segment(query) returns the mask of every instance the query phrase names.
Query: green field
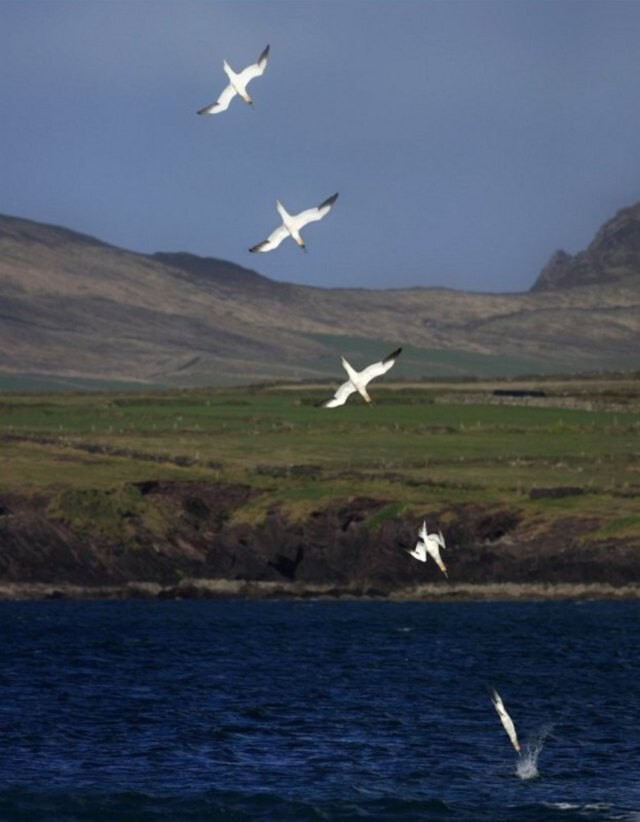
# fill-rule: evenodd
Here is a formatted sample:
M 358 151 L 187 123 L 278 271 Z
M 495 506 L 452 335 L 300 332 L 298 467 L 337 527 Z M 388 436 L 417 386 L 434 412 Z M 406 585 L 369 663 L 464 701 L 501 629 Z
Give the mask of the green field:
M 559 370 L 563 367 L 557 364 L 554 370 L 548 363 L 532 359 L 475 353 L 467 351 L 417 347 L 402 343 L 403 350 L 401 367 L 403 375 L 409 378 L 414 377 L 419 379 L 428 374 L 437 378 L 446 377 L 461 378 L 472 375 L 483 377 L 505 377 L 526 374 L 536 374 Z M 390 352 L 401 344 L 398 340 L 374 340 L 343 335 L 307 334 L 309 338 L 335 350 L 337 357 L 342 354 L 356 362 L 366 362 L 378 360 L 382 354 Z M 322 361 L 312 365 L 322 367 L 326 362 L 326 356 Z
M 256 522 L 275 501 L 294 517 L 302 517 L 335 497 L 372 496 L 389 502 L 388 517 L 407 512 L 445 512 L 449 506 L 464 502 L 516 506 L 527 518 L 547 521 L 559 515 L 596 516 L 603 522 L 599 535 L 640 535 L 638 496 L 640 492 L 640 381 L 603 386 L 596 381 L 587 385 L 568 382 L 548 390 L 544 408 L 525 400 L 518 404 L 495 404 L 485 386 L 458 388 L 449 384 L 403 387 L 380 383 L 374 386 L 375 406 L 367 407 L 358 398 L 340 409 L 318 409 L 314 404 L 330 395 L 330 389 L 285 387 L 109 393 L 0 394 L 0 492 L 30 494 L 47 491 L 55 504 L 75 490 L 92 494 L 115 505 L 128 483 L 162 479 L 243 482 L 264 492 L 236 513 L 236 518 Z M 555 498 L 530 499 L 531 488 L 579 487 L 584 493 Z M 574 400 L 577 408 L 560 407 Z

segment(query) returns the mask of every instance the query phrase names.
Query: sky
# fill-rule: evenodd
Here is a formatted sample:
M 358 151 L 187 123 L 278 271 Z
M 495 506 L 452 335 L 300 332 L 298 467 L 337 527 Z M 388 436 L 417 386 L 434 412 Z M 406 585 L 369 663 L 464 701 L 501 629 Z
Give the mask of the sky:
M 182 251 L 229 260 L 277 280 L 318 286 L 383 288 L 442 286 L 473 291 L 525 292 L 556 249 L 577 253 L 616 211 L 640 200 L 640 0 L 80 0 L 0 0 L 0 213 L 61 225 L 136 252 Z M 268 254 L 250 254 L 248 248 L 264 239 L 280 222 L 274 205 L 278 198 L 292 214 L 316 205 L 338 191 L 340 196 L 328 217 L 305 228 L 306 255 L 290 239 Z M 271 48 L 266 73 L 252 82 L 253 109 L 236 97 L 226 113 L 204 118 L 195 111 L 214 101 L 227 82 L 221 66 L 225 58 L 237 72 L 255 60 L 268 43 Z

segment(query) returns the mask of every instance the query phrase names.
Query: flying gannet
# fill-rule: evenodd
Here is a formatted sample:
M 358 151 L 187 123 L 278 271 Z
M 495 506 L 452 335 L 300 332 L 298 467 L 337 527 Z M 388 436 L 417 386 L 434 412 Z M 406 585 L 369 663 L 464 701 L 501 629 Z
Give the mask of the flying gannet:
M 217 101 L 201 109 L 197 113 L 201 115 L 216 114 L 227 110 L 233 98 L 238 95 L 248 104 L 252 106 L 253 101 L 247 90 L 247 86 L 250 81 L 264 73 L 270 48 L 268 44 L 261 54 L 257 62 L 247 67 L 238 74 L 233 71 L 225 59 L 223 63 L 223 68 L 229 80 L 229 84 L 224 88 Z
M 286 237 L 291 236 L 299 247 L 306 252 L 306 246 L 300 234 L 300 230 L 307 224 L 321 219 L 328 214 L 338 197 L 338 192 L 323 202 L 320 206 L 308 209 L 296 215 L 290 215 L 278 200 L 276 206 L 282 220 L 282 224 L 272 232 L 266 240 L 251 247 L 249 251 L 253 253 L 258 252 L 266 252 L 277 248 Z
M 511 742 L 518 753 L 520 753 L 521 749 L 513 721 L 507 712 L 500 696 L 495 689 L 492 689 L 491 696 L 491 700 L 499 716 L 503 726 L 507 733 Z
M 440 549 L 446 547 L 442 532 L 428 534 L 425 520 L 420 530 L 418 542 L 413 551 L 408 551 L 409 554 L 420 561 L 426 562 L 428 555 L 432 557 L 444 575 L 448 578 L 447 568 L 440 555 Z
M 329 400 L 320 404 L 323 408 L 332 408 L 343 405 L 351 394 L 357 391 L 369 405 L 373 403 L 366 389 L 367 384 L 373 379 L 384 374 L 391 369 L 403 348 L 398 348 L 381 361 L 371 364 L 361 372 L 357 372 L 343 356 L 341 360 L 349 379 L 338 387 L 333 397 Z

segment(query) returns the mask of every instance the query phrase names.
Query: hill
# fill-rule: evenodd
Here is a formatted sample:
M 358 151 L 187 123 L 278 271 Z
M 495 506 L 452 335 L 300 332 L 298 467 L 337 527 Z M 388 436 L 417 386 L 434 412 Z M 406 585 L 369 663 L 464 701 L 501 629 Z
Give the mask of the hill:
M 441 287 L 386 290 L 312 288 L 273 281 L 249 269 L 224 261 L 182 253 L 141 254 L 117 248 L 97 239 L 63 228 L 0 215 L 0 367 L 7 386 L 25 379 L 67 383 L 187 385 L 246 383 L 275 379 L 339 379 L 338 353 L 345 353 L 359 363 L 401 344 L 405 350 L 394 376 L 401 378 L 429 376 L 501 376 L 568 371 L 638 369 L 640 358 L 640 204 L 622 211 L 601 229 L 587 250 L 573 257 L 557 253 L 527 294 L 496 294 L 458 292 Z
M 556 251 L 532 287 L 532 292 L 579 287 L 591 284 L 609 284 L 622 281 L 629 277 L 640 277 L 640 202 L 633 206 L 621 210 L 598 231 L 594 239 L 587 249 L 573 256 L 562 250 Z

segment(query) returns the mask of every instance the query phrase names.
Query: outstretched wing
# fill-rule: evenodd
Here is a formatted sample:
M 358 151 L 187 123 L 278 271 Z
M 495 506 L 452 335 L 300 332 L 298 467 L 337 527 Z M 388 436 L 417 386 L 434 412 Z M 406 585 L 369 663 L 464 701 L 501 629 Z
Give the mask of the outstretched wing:
M 251 80 L 263 74 L 265 70 L 267 63 L 270 46 L 268 44 L 259 57 L 257 62 L 245 68 L 239 75 L 240 81 L 245 85 Z
M 446 546 L 443 534 L 442 533 L 440 529 L 436 538 L 440 548 L 444 549 L 447 547 Z
M 426 521 L 424 521 L 419 531 L 419 539 L 423 541 L 426 545 L 428 538 L 428 534 L 427 530 Z
M 427 558 L 427 555 L 424 543 L 419 540 L 413 551 L 409 551 L 410 555 L 422 562 L 426 562 Z
M 318 221 L 328 214 L 338 197 L 338 192 L 326 200 L 319 206 L 315 208 L 308 209 L 294 216 L 293 220 L 298 229 L 311 222 Z
M 321 407 L 328 408 L 338 407 L 344 404 L 350 395 L 357 390 L 350 380 L 340 385 L 331 399 L 321 404 Z
M 237 92 L 235 90 L 232 85 L 229 84 L 224 88 L 217 101 L 197 111 L 199 115 L 215 114 L 227 110 L 231 101 Z
M 280 244 L 289 234 L 288 229 L 283 225 L 281 225 L 273 231 L 266 240 L 251 247 L 249 251 L 253 253 L 260 252 L 266 252 L 277 248 Z
M 374 363 L 369 366 L 360 373 L 360 379 L 366 383 L 379 376 L 383 375 L 392 368 L 401 352 L 403 348 L 399 348 L 379 362 Z

